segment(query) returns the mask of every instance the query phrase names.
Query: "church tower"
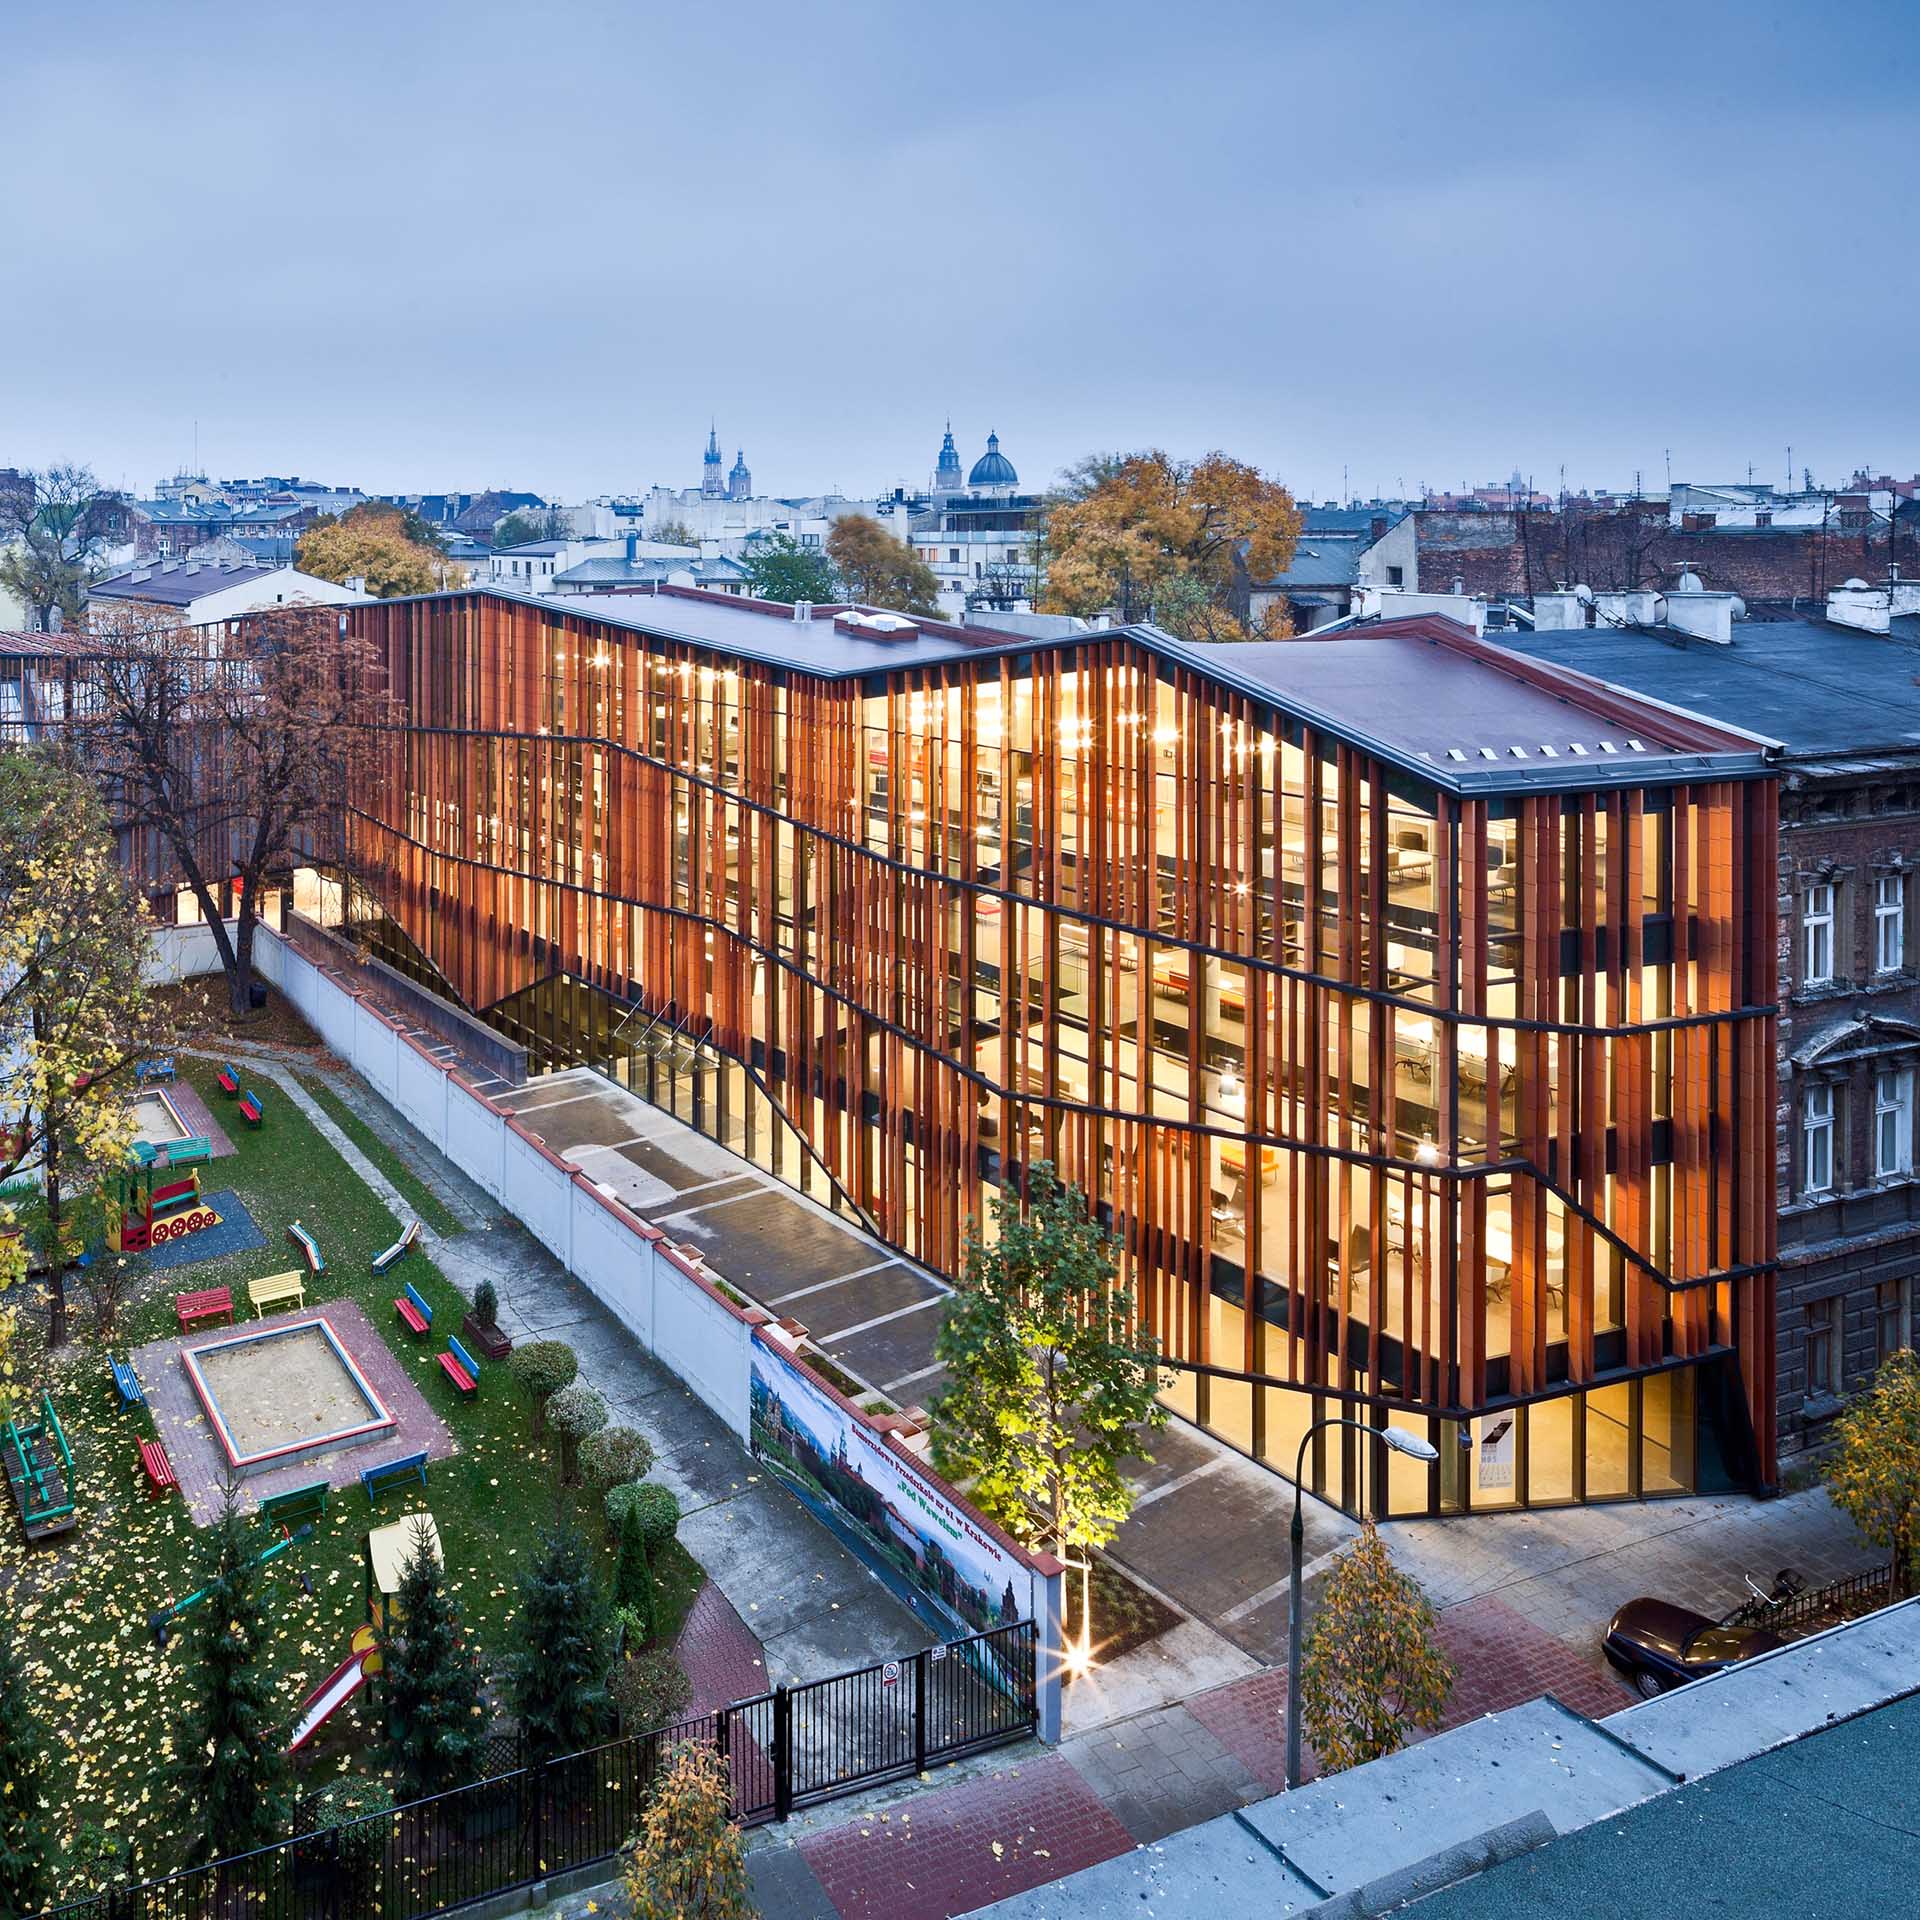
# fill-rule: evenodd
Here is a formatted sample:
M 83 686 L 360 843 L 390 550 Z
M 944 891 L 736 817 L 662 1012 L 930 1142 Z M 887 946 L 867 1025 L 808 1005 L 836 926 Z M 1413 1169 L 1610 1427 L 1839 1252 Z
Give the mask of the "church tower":
M 744 460 L 744 450 L 737 450 L 736 460 L 729 474 L 727 484 L 727 498 L 732 501 L 745 501 L 751 497 L 751 474 Z
M 717 439 L 717 428 L 710 428 L 709 442 L 704 455 L 701 492 L 704 499 L 719 499 L 724 497 L 723 459 Z
M 935 494 L 962 491 L 962 470 L 949 419 L 933 477 L 932 489 Z

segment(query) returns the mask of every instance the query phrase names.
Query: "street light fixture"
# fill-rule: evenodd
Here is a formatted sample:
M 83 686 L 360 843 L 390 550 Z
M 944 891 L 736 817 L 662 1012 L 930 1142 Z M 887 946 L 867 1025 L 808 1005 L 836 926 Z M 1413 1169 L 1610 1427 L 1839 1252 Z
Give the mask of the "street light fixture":
M 1384 1440 L 1390 1450 L 1429 1464 L 1439 1459 L 1438 1451 L 1430 1442 L 1407 1429 L 1390 1425 L 1381 1429 L 1351 1418 L 1337 1417 L 1313 1423 L 1304 1434 L 1296 1458 L 1295 1497 L 1290 1534 L 1290 1604 L 1288 1685 L 1286 1707 L 1286 1786 L 1290 1789 L 1300 1785 L 1301 1756 L 1302 1576 L 1303 1549 L 1302 1482 L 1305 1449 L 1316 1433 L 1336 1427 L 1347 1427 Z

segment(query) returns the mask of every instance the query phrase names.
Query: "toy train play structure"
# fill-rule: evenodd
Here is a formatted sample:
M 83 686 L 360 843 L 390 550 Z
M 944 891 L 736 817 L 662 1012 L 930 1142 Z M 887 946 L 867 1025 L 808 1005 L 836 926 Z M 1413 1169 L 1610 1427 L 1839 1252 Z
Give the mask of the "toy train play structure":
M 117 1198 L 108 1229 L 108 1245 L 117 1253 L 142 1253 L 154 1245 L 189 1235 L 219 1224 L 220 1216 L 202 1199 L 199 1168 L 211 1159 L 210 1142 L 204 1138 L 186 1138 L 157 1149 L 142 1141 L 134 1146 L 134 1164 L 116 1178 Z

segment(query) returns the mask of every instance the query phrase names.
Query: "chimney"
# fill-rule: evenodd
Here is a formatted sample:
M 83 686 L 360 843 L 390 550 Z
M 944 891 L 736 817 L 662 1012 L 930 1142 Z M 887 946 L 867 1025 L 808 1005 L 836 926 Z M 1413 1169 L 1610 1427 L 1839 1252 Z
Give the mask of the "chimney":
M 807 600 L 798 600 L 793 605 L 793 618 L 796 623 L 807 624 L 812 621 L 813 603 Z
M 625 557 L 627 562 L 630 566 L 638 557 L 639 535 L 630 531 L 626 536 L 625 543 Z
M 365 593 L 366 589 L 365 575 L 354 574 L 347 577 L 343 585 L 350 591 L 360 593 Z

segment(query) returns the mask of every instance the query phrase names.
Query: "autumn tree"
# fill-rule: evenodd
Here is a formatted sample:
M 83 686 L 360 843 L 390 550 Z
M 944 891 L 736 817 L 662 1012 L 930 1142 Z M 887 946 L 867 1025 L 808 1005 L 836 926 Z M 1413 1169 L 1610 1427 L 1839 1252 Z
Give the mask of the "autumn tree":
M 373 649 L 333 609 L 295 603 L 249 615 L 234 635 L 182 626 L 163 614 L 132 607 L 101 610 L 91 624 L 86 693 L 72 729 L 89 763 L 106 782 L 124 822 L 163 844 L 200 908 L 221 962 L 233 1015 L 250 1014 L 259 906 L 266 889 L 307 859 L 343 855 L 340 829 L 347 798 L 369 775 L 389 704 L 378 690 Z M 231 933 L 227 925 L 229 887 L 238 892 Z
M 1111 1540 L 1136 1497 L 1121 1469 L 1165 1423 L 1157 1341 L 1137 1325 L 1132 1292 L 1119 1280 L 1112 1238 L 1091 1216 L 1084 1194 L 1060 1181 L 1050 1163 L 1041 1162 L 1028 1172 L 1025 1198 L 1010 1184 L 993 1199 L 994 1236 L 970 1232 L 958 1287 L 935 1348 L 951 1379 L 937 1403 L 933 1448 L 943 1473 L 970 1481 L 973 1501 L 1023 1542 L 1074 1561 Z
M 68 1336 L 66 1267 L 105 1226 L 108 1180 L 129 1162 L 134 1128 L 126 1091 L 134 1060 L 152 1044 L 158 1021 L 141 974 L 150 936 L 143 909 L 127 884 L 96 787 L 86 774 L 44 750 L 0 753 L 0 1182 L 28 1175 L 33 1193 L 8 1204 L 23 1240 L 47 1271 L 48 1344 L 59 1347 Z M 0 1281 L 20 1258 L 18 1250 L 0 1257 Z
M 825 542 L 825 553 L 850 599 L 862 605 L 924 616 L 937 616 L 939 583 L 935 575 L 907 544 L 894 537 L 876 520 L 864 514 L 845 514 L 835 520 Z
M 640 1831 L 628 1856 L 623 1882 L 634 1920 L 754 1920 L 757 1911 L 751 1897 L 740 1830 L 731 1818 L 728 1761 L 711 1745 L 684 1741 L 669 1752 L 656 1779 Z
M 742 557 L 751 594 L 760 599 L 789 604 L 798 602 L 827 603 L 836 599 L 840 586 L 832 563 L 821 548 L 804 546 L 789 534 L 773 534 L 752 539 Z
M 466 584 L 466 570 L 451 561 L 437 544 L 410 536 L 401 510 L 381 502 L 365 502 L 338 516 L 322 516 L 298 539 L 295 564 L 304 573 L 342 584 L 355 577 L 362 579 L 368 592 L 380 598 L 433 592 Z
M 113 537 L 122 517 L 118 497 L 103 490 L 88 467 L 64 464 L 0 480 L 0 584 L 25 605 L 35 631 L 51 631 L 56 613 L 67 628 L 80 624 L 86 588 L 95 574 L 97 559 Z
M 1395 1567 L 1374 1525 L 1368 1524 L 1355 1544 L 1336 1558 L 1304 1646 L 1300 1718 L 1323 1771 L 1331 1774 L 1397 1751 L 1413 1728 L 1437 1728 L 1454 1678 L 1452 1667 L 1436 1643 L 1434 1614 L 1418 1582 Z
M 1826 1470 L 1827 1489 L 1834 1504 L 1850 1516 L 1866 1540 L 1889 1551 L 1894 1594 L 1905 1598 L 1920 1580 L 1920 1356 L 1903 1347 L 1884 1360 L 1870 1390 L 1856 1398 L 1834 1422 L 1835 1448 Z
M 477 1775 L 486 1726 L 480 1668 L 428 1531 L 417 1523 L 393 1609 L 393 1621 L 382 1640 L 387 1746 L 396 1771 L 409 1797 L 423 1797 L 469 1781 Z
M 288 1809 L 285 1739 L 278 1685 L 267 1656 L 272 1627 L 263 1589 L 268 1576 L 258 1559 L 258 1544 L 231 1496 L 201 1540 L 199 1573 L 207 1596 L 187 1617 L 186 1704 L 175 1726 L 173 1777 L 187 1822 L 199 1833 L 196 1857 L 222 1857 L 251 1850 L 281 1837 Z
M 1093 455 L 1071 471 L 1048 511 L 1043 546 L 1045 586 L 1039 605 L 1043 610 L 1083 616 L 1114 610 L 1122 621 L 1152 620 L 1189 642 L 1278 637 L 1286 631 L 1283 608 L 1255 628 L 1247 614 L 1248 582 L 1270 579 L 1289 565 L 1301 526 L 1301 514 L 1287 489 L 1248 465 L 1216 451 L 1193 463 L 1156 449 L 1127 455 Z

